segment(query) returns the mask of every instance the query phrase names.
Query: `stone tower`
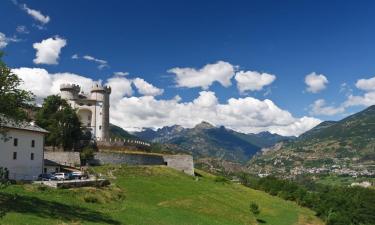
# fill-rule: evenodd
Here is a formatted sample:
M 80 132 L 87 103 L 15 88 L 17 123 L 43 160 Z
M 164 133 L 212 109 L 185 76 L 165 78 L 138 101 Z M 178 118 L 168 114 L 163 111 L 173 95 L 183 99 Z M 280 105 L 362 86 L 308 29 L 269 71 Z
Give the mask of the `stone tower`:
M 71 106 L 76 109 L 82 125 L 85 128 L 91 131 L 92 137 L 99 141 L 109 141 L 109 116 L 110 100 L 111 88 L 108 86 L 104 86 L 96 84 L 91 88 L 90 94 L 80 93 L 80 86 L 73 84 L 61 84 L 60 87 L 61 94 L 60 94 L 63 99 L 66 99 Z
M 98 84 L 97 84 L 92 87 L 91 92 L 91 99 L 96 101 L 99 102 L 99 106 L 101 115 L 101 123 L 97 124 L 99 125 L 97 132 L 98 132 L 97 136 L 106 141 L 109 140 L 109 122 L 110 114 L 109 116 L 110 100 L 111 88 L 108 86 L 102 86 Z
M 80 87 L 79 85 L 71 84 L 61 84 L 60 87 L 61 94 L 61 98 L 68 100 L 73 100 L 78 99 L 78 95 L 80 91 Z

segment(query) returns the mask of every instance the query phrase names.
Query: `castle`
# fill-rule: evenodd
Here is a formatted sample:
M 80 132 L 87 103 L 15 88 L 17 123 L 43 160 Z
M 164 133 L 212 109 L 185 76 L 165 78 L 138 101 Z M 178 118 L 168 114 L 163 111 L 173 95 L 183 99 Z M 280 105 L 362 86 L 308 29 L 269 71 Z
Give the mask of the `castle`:
M 74 108 L 77 109 L 77 113 L 80 119 L 82 126 L 91 131 L 92 137 L 99 141 L 109 141 L 109 112 L 110 102 L 109 97 L 111 93 L 111 88 L 108 86 L 102 86 L 96 83 L 92 88 L 89 94 L 82 93 L 79 85 L 71 84 L 61 84 L 60 89 L 61 93 L 60 94 L 62 98 L 67 100 L 70 105 Z

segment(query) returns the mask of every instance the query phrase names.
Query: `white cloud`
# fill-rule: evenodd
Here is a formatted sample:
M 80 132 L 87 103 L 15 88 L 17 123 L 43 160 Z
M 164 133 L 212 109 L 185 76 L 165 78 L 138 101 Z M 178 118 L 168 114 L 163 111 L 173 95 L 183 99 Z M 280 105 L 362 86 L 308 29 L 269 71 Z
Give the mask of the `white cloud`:
M 78 59 L 79 58 L 78 54 L 75 54 L 70 57 L 73 59 Z
M 375 105 L 375 92 L 370 92 L 366 93 L 362 96 L 360 96 L 350 95 L 346 101 L 345 100 L 345 104 L 344 102 L 345 107 L 358 106 L 368 106 Z
M 356 83 L 356 87 L 359 89 L 366 91 L 375 91 L 375 77 L 371 77 L 373 78 L 365 79 L 359 79 Z
M 185 127 L 192 127 L 204 120 L 218 126 L 223 125 L 231 129 L 247 133 L 255 133 L 263 131 L 268 131 L 285 135 L 298 135 L 310 129 L 320 123 L 320 120 L 312 117 L 295 118 L 288 111 L 281 109 L 270 100 L 260 100 L 252 97 L 240 98 L 231 98 L 223 103 L 219 102 L 214 92 L 210 91 L 201 91 L 198 97 L 189 102 L 181 102 L 181 98 L 177 96 L 171 99 L 157 99 L 150 95 L 138 97 L 131 96 L 133 92 L 131 85 L 132 81 L 124 77 L 115 76 L 107 80 L 106 84 L 112 87 L 111 102 L 111 122 L 124 128 L 130 131 L 138 130 L 143 127 L 153 127 L 157 128 L 165 126 L 179 124 Z M 75 83 L 81 85 L 84 91 L 88 92 L 93 84 L 100 81 L 96 81 L 81 75 L 69 73 L 48 73 L 47 70 L 39 68 L 19 68 L 11 70 L 17 74 L 25 81 L 21 87 L 27 90 L 30 90 L 36 94 L 39 100 L 51 94 L 55 94 L 59 93 L 59 87 L 61 83 Z
M 23 81 L 20 87 L 26 90 L 32 91 L 37 97 L 39 103 L 41 99 L 53 94 L 58 94 L 60 89 L 60 84 L 65 83 L 77 83 L 81 85 L 82 91 L 88 93 L 91 87 L 95 83 L 100 83 L 100 81 L 95 81 L 89 78 L 79 75 L 71 73 L 58 73 L 50 74 L 47 70 L 39 68 L 30 68 L 22 67 L 20 68 L 12 69 L 12 72 L 18 75 Z
M 235 79 L 237 82 L 237 87 L 241 93 L 243 93 L 247 91 L 258 91 L 262 90 L 264 86 L 270 85 L 276 78 L 276 76 L 271 74 L 265 73 L 261 73 L 254 71 L 240 71 L 235 74 Z
M 61 38 L 57 36 L 43 40 L 39 43 L 34 43 L 32 48 L 36 49 L 36 58 L 32 61 L 36 64 L 50 64 L 50 65 L 54 64 L 58 64 L 58 61 L 61 50 L 64 46 L 66 46 L 67 42 L 66 40 Z
M 82 58 L 86 60 L 94 62 L 98 64 L 99 64 L 98 67 L 100 69 L 108 68 L 109 66 L 107 61 L 106 60 L 98 59 L 92 56 L 88 55 L 84 55 Z
M 157 100 L 153 96 L 131 97 L 125 97 L 118 101 L 116 105 L 112 106 L 111 116 L 112 122 L 119 125 L 128 130 L 136 130 L 143 127 L 161 127 L 179 124 L 185 127 L 193 127 L 198 123 L 204 120 L 216 125 L 222 125 L 235 130 L 247 133 L 255 133 L 263 131 L 268 131 L 285 135 L 298 135 L 312 128 L 321 122 L 319 119 L 309 117 L 295 118 L 287 111 L 281 109 L 269 100 L 262 101 L 251 97 L 243 98 L 232 98 L 223 104 L 218 103 L 216 96 L 213 92 L 202 91 L 197 98 L 190 102 L 181 102 L 179 97 L 168 100 Z
M 182 68 L 176 67 L 167 71 L 176 75 L 175 80 L 177 87 L 185 87 L 189 88 L 200 87 L 205 90 L 216 81 L 225 87 L 231 86 L 231 79 L 234 75 L 235 70 L 234 66 L 229 63 L 223 61 L 219 61 L 214 64 L 207 64 L 202 68 L 198 70 L 194 68 Z
M 129 75 L 129 72 L 114 72 L 114 75 L 117 76 L 125 76 Z
M 309 92 L 313 93 L 317 93 L 325 89 L 327 84 L 328 84 L 328 79 L 322 74 L 317 74 L 315 72 L 308 74 L 305 78 L 305 83 L 307 86 L 306 90 Z
M 110 86 L 112 91 L 110 96 L 112 104 L 113 103 L 117 102 L 120 100 L 125 96 L 132 96 L 133 94 L 133 90 L 131 86 L 131 81 L 124 77 L 113 77 L 108 79 L 106 85 Z
M 160 89 L 145 81 L 144 79 L 140 78 L 135 78 L 133 81 L 133 83 L 137 89 L 138 93 L 143 94 L 141 95 L 153 96 L 157 96 L 163 94 L 164 90 L 162 89 Z
M 16 31 L 21 34 L 28 34 L 29 32 L 29 31 L 26 26 L 22 25 L 20 25 L 16 27 Z
M 358 79 L 355 85 L 358 89 L 365 91 L 366 92 L 362 95 L 354 95 L 350 93 L 347 99 L 344 103 L 343 105 L 346 107 L 357 106 L 370 106 L 375 104 L 375 77 L 371 77 L 373 78 L 365 79 Z
M 26 4 L 22 4 L 24 5 L 21 5 L 21 8 L 35 20 L 39 22 L 44 25 L 48 23 L 50 21 L 50 17 L 48 16 L 43 15 L 40 11 L 34 9 L 28 8 Z
M 345 107 L 343 106 L 333 107 L 335 106 L 327 106 L 325 100 L 323 99 L 318 99 L 311 105 L 310 106 L 311 109 L 310 114 L 313 115 L 318 115 L 331 116 L 343 113 L 345 112 Z
M 8 37 L 4 34 L 0 32 L 0 49 L 4 48 L 11 42 L 16 42 L 21 41 L 15 37 Z

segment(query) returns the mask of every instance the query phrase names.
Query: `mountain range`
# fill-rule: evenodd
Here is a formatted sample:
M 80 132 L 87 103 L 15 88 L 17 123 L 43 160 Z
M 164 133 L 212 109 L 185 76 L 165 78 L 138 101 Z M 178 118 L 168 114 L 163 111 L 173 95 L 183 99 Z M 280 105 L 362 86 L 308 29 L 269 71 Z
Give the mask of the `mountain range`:
M 255 173 L 267 173 L 289 175 L 293 176 L 304 173 L 332 173 L 355 176 L 362 175 L 374 175 L 375 165 L 375 106 L 371 106 L 366 109 L 343 119 L 339 121 L 327 121 L 323 122 L 312 129 L 306 132 L 296 139 L 292 141 L 283 143 L 283 145 L 273 150 L 260 152 L 250 160 L 248 165 L 250 170 Z
M 156 130 L 150 129 L 144 129 L 143 131 L 134 133 L 134 135 L 144 140 L 166 144 L 169 146 L 174 146 L 175 150 L 191 153 L 197 158 L 209 157 L 243 163 L 247 162 L 252 156 L 265 147 L 269 147 L 280 141 L 293 139 L 293 137 L 286 137 L 276 134 L 272 134 L 268 132 L 264 132 L 257 134 L 245 134 L 223 127 L 225 126 L 216 127 L 207 122 L 204 121 L 192 128 L 187 128 L 177 125 L 164 127 Z

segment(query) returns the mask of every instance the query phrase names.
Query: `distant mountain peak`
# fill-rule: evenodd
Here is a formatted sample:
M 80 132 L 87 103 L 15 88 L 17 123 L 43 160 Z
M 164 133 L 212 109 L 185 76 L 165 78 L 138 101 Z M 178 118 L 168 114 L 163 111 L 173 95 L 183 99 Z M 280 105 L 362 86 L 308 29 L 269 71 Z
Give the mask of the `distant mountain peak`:
M 205 121 L 200 122 L 202 123 L 197 124 L 194 128 L 201 129 L 211 129 L 216 127 L 211 124 Z

